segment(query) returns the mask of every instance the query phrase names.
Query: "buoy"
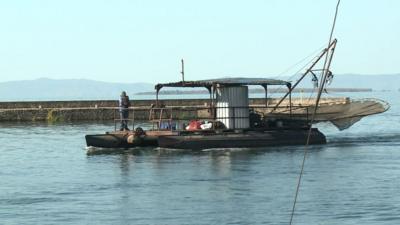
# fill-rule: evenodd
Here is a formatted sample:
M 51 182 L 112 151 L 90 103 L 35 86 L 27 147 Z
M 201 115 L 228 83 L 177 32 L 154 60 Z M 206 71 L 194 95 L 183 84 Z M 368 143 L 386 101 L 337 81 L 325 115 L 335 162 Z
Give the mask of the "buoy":
M 127 143 L 132 144 L 133 144 L 135 138 L 136 137 L 132 134 L 128 136 L 127 139 Z

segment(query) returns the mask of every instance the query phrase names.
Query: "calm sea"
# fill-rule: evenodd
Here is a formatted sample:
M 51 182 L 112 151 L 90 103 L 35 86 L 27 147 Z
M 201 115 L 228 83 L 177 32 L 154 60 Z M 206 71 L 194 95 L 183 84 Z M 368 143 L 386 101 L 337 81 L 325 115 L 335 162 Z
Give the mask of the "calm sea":
M 20 123 L 6 124 L 2 123 L 0 130 L 0 224 L 208 224 L 288 224 L 304 147 L 282 147 L 251 149 L 222 149 L 196 152 L 171 151 L 164 149 L 145 148 L 128 150 L 112 154 L 86 155 L 84 135 L 90 133 L 102 133 L 113 128 L 113 124 L 80 123 L 68 124 Z M 388 112 L 363 119 L 348 130 L 340 132 L 327 123 L 317 125 L 327 136 L 329 144 L 311 147 L 306 163 L 294 224 L 400 224 L 400 92 L 352 93 L 353 96 L 376 97 L 388 101 L 392 106 Z

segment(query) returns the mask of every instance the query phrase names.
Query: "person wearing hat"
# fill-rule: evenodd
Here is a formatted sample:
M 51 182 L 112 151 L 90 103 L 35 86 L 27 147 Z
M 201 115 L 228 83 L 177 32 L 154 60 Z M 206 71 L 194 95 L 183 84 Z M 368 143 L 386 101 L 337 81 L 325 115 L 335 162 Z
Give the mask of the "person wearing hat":
M 129 96 L 127 96 L 125 91 L 122 91 L 119 101 L 119 106 L 120 118 L 121 122 L 120 131 L 127 130 L 129 130 L 128 126 L 128 122 L 129 112 L 130 103 Z

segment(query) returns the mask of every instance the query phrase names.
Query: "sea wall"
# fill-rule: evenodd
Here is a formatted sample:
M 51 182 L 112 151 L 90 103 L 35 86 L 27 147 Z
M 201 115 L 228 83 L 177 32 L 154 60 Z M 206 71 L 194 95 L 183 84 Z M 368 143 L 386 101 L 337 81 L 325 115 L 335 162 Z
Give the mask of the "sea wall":
M 23 121 L 47 121 L 51 122 L 72 121 L 87 121 L 92 120 L 96 121 L 111 120 L 118 117 L 118 101 L 106 100 L 89 101 L 85 100 L 86 101 L 35 101 L 13 102 L 0 102 L 0 122 Z M 149 108 L 156 103 L 155 100 L 134 100 L 130 102 L 135 112 L 134 117 L 139 120 L 147 120 L 149 117 Z M 160 104 L 171 106 L 203 106 L 210 101 L 207 99 L 188 99 L 186 100 L 159 100 Z
M 28 109 L 39 108 L 43 109 L 50 108 L 91 108 L 114 107 L 118 107 L 118 101 L 114 100 L 78 100 L 76 101 L 27 101 L 5 102 L 0 102 L 0 110 L 5 109 Z M 174 99 L 170 100 L 160 100 L 160 102 L 166 105 L 170 105 L 179 106 L 185 105 L 190 106 L 201 105 L 210 100 L 207 99 Z M 155 100 L 131 100 L 131 105 L 135 106 L 140 107 L 150 106 L 151 104 L 155 104 Z
M 101 121 L 112 120 L 118 117 L 118 101 L 104 100 L 99 100 L 95 101 L 35 101 L 13 102 L 0 102 L 0 122 L 25 121 L 45 121 L 52 122 L 75 121 Z M 133 117 L 137 120 L 145 120 L 149 119 L 149 109 L 156 103 L 155 100 L 133 100 L 131 103 L 135 114 L 131 113 L 131 117 Z M 167 106 L 185 107 L 202 106 L 206 106 L 210 104 L 210 99 L 168 99 L 166 100 L 160 100 L 160 104 Z M 193 111 L 192 109 L 180 112 L 175 112 L 175 117 L 190 117 L 203 116 L 205 112 L 202 110 Z M 249 100 L 251 105 L 265 105 L 265 99 L 259 98 L 253 98 Z M 311 103 L 309 101 L 304 101 L 301 99 L 293 99 L 293 103 L 306 105 Z M 268 104 L 272 105 L 276 104 L 277 99 L 268 99 Z M 349 99 L 341 98 L 339 99 L 329 99 L 329 101 L 336 101 L 341 100 L 346 101 Z M 287 100 L 281 105 L 288 105 Z

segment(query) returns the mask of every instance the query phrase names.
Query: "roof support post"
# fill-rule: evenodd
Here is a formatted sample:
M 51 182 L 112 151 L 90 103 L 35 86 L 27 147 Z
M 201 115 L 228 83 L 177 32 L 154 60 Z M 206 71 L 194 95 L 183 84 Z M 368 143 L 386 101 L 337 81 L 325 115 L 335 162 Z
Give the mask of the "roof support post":
M 292 117 L 292 92 L 293 88 L 292 90 L 291 85 L 290 83 L 286 86 L 288 87 L 289 97 L 289 103 L 290 117 Z
M 161 90 L 157 88 L 156 93 L 156 108 L 160 107 L 159 106 L 159 90 Z
M 268 105 L 268 85 L 262 85 L 263 89 L 264 87 L 265 93 L 265 106 L 267 109 Z
M 216 118 L 216 105 L 217 101 L 216 96 L 216 86 L 214 83 L 212 86 L 212 117 L 214 118 L 212 118 L 215 122 Z
M 210 100 L 209 104 L 210 104 L 209 108 L 209 112 L 212 117 L 213 113 L 213 109 L 212 107 L 213 105 L 212 90 L 212 86 L 206 86 L 207 90 L 209 91 L 209 95 L 210 99 L 208 100 Z M 206 119 L 210 119 L 212 118 L 208 118 Z

